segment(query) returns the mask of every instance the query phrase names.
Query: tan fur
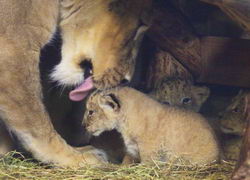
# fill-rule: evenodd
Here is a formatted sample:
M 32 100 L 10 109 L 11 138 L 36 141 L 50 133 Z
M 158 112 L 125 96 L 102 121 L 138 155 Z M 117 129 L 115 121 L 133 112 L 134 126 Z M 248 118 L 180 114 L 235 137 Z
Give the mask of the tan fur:
M 61 13 L 63 18 L 60 23 L 61 30 L 63 38 L 62 55 L 62 62 L 56 67 L 52 77 L 57 80 L 62 84 L 75 85 L 80 83 L 83 79 L 84 70 L 80 66 L 81 63 L 85 61 L 90 61 L 93 65 L 93 77 L 96 87 L 103 88 L 117 85 L 124 79 L 130 80 L 133 73 L 135 60 L 139 46 L 141 40 L 150 23 L 150 19 L 148 15 L 150 11 L 150 0 L 99 0 L 91 1 L 75 0 L 76 2 L 68 0 L 66 3 L 62 3 L 62 8 Z M 68 11 L 70 7 L 73 11 Z M 63 70 L 65 74 L 61 73 Z
M 177 77 L 165 77 L 157 83 L 156 84 L 155 88 L 151 91 L 150 95 L 154 98 L 162 103 L 169 104 L 173 106 L 181 107 L 187 109 L 198 112 L 203 104 L 209 96 L 210 92 L 208 88 L 203 86 L 198 86 L 194 85 L 190 82 Z
M 238 95 L 233 98 L 231 103 L 229 105 L 224 112 L 220 113 L 222 114 L 222 117 L 220 119 L 220 125 L 222 132 L 228 134 L 232 134 L 241 136 L 245 134 L 244 133 L 246 128 L 246 122 L 247 124 L 246 117 L 245 106 L 246 102 L 245 101 L 245 97 L 247 94 L 247 92 L 240 91 Z
M 0 24 L 0 71 L 1 75 L 0 82 L 0 112 L 4 117 L 4 122 L 18 137 L 26 148 L 38 159 L 44 162 L 51 163 L 62 166 L 82 166 L 89 163 L 93 163 L 102 164 L 102 160 L 96 151 L 81 153 L 68 145 L 64 141 L 53 128 L 47 113 L 42 103 L 42 99 L 39 72 L 39 61 L 40 49 L 51 39 L 59 21 L 62 34 L 63 41 L 62 54 L 63 62 L 67 59 L 66 68 L 58 72 L 56 77 L 64 77 L 57 79 L 66 84 L 80 84 L 83 80 L 84 69 L 80 69 L 79 63 L 87 58 L 93 63 L 94 79 L 95 85 L 99 88 L 103 88 L 119 84 L 126 75 L 131 76 L 133 69 L 133 63 L 139 43 L 146 28 L 140 23 L 142 19 L 143 13 L 151 2 L 147 0 L 134 1 L 130 0 L 53 0 L 0 0 L 0 15 L 1 19 Z M 77 71 L 79 77 L 72 77 L 75 71 Z M 109 3 L 113 2 L 113 9 Z M 120 14 L 115 12 L 125 12 Z M 61 16 L 59 18 L 59 9 Z
M 123 137 L 127 149 L 127 153 L 135 158 L 140 158 L 142 162 L 145 162 L 153 159 L 166 161 L 176 156 L 195 164 L 201 164 L 210 163 L 218 159 L 219 151 L 216 140 L 211 128 L 203 117 L 196 113 L 161 104 L 141 93 L 131 88 L 126 87 L 122 88 L 111 89 L 101 92 L 97 92 L 91 95 L 87 103 L 87 109 L 84 120 L 87 130 L 96 136 L 107 130 L 116 129 L 120 132 Z

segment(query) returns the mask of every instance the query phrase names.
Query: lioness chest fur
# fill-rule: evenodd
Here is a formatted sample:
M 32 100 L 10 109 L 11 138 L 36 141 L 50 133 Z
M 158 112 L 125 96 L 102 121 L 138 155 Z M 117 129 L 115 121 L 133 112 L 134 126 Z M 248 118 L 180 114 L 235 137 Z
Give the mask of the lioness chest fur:
M 94 93 L 89 99 L 87 103 L 87 110 L 85 116 L 85 124 L 87 128 L 93 135 L 98 136 L 104 131 L 113 129 L 117 129 L 121 134 L 123 138 L 129 155 L 135 158 L 139 158 L 143 163 L 152 159 L 166 161 L 176 157 L 181 158 L 193 164 L 203 164 L 210 163 L 218 159 L 219 154 L 219 150 L 215 136 L 211 128 L 203 117 L 197 113 L 161 104 L 140 92 L 128 87 L 121 88 L 111 89 L 106 91 Z

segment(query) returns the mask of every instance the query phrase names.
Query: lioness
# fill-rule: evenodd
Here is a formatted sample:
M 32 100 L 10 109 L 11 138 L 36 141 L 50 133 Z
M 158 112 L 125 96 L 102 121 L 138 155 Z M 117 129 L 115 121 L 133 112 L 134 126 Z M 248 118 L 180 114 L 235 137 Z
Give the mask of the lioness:
M 89 132 L 96 136 L 100 135 L 104 131 L 115 129 L 120 132 L 124 140 L 127 153 L 135 159 L 140 159 L 143 163 L 154 159 L 155 160 L 168 161 L 175 157 L 179 157 L 191 163 L 200 165 L 203 164 L 210 163 L 218 159 L 219 155 L 219 150 L 216 139 L 211 128 L 204 118 L 197 113 L 161 104 L 140 92 L 128 87 L 122 88 L 115 88 L 108 90 L 94 93 L 88 100 L 87 105 L 87 109 L 84 120 L 84 124 Z
M 98 162 L 98 153 L 93 152 L 97 156 L 90 156 L 88 152 L 83 154 L 66 144 L 64 140 L 57 134 L 52 125 L 42 102 L 42 98 L 38 65 L 40 50 L 45 44 L 51 40 L 58 24 L 61 30 L 63 42 L 62 51 L 62 60 L 53 73 L 52 78 L 59 81 L 59 84 L 80 86 L 71 92 L 70 99 L 79 101 L 84 98 L 86 92 L 93 87 L 101 88 L 105 88 L 119 84 L 125 79 L 130 80 L 134 70 L 133 66 L 138 47 L 143 34 L 148 26 L 147 13 L 151 5 L 149 0 L 37 0 L 0 0 L 0 45 L 1 49 L 0 54 L 0 113 L 6 126 L 14 133 L 15 133 L 26 148 L 38 159 L 44 162 L 56 164 L 62 166 L 81 166 L 89 162 Z M 92 78 L 85 81 L 87 74 L 91 74 Z M 90 71 L 91 65 L 93 73 L 85 73 Z

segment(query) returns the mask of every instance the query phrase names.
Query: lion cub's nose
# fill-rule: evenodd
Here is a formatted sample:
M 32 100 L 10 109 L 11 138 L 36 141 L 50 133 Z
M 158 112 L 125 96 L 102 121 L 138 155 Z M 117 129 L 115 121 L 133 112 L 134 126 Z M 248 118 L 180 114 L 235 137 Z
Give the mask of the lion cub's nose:
M 120 84 L 123 85 L 129 83 L 131 80 L 132 79 L 130 74 L 128 73 L 127 73 L 124 78 L 124 79 L 121 80 Z
M 128 79 L 124 79 L 119 83 L 122 85 L 129 83 L 129 80 Z
M 131 74 L 129 73 L 126 74 L 124 79 L 125 79 L 129 82 L 132 78 Z

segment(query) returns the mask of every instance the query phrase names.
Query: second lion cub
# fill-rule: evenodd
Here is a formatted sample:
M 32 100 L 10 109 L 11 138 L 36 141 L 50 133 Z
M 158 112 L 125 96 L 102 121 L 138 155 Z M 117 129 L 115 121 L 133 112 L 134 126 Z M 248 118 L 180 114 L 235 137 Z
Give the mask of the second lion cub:
M 168 161 L 177 157 L 194 164 L 200 165 L 210 163 L 218 159 L 219 155 L 219 150 L 216 139 L 211 128 L 203 117 L 197 113 L 161 104 L 142 93 L 131 88 L 124 87 L 94 92 L 89 98 L 87 104 L 87 110 L 85 116 L 85 125 L 88 131 L 96 137 L 105 131 L 115 129 L 122 134 L 126 148 L 127 154 L 135 159 L 140 159 L 141 163 L 152 160 Z

